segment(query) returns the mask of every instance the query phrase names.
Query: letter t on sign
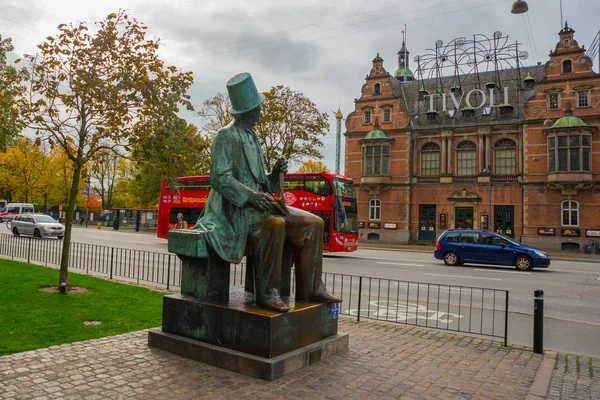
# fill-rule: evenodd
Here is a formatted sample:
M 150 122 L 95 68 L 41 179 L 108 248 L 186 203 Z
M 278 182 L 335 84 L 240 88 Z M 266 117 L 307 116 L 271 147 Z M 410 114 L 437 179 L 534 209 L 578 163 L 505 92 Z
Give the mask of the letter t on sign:
M 434 97 L 437 96 L 441 96 L 438 94 L 434 94 L 436 93 L 426 96 L 429 97 L 429 102 L 430 108 L 428 112 L 432 112 L 437 111 L 434 108 Z

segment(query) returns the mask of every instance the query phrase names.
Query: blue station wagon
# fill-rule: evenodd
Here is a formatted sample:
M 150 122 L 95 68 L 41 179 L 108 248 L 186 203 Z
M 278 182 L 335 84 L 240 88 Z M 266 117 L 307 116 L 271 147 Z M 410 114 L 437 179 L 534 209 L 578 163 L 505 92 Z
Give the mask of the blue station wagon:
M 545 251 L 519 243 L 503 235 L 481 230 L 449 230 L 442 233 L 437 241 L 433 257 L 444 261 L 447 265 L 454 266 L 461 265 L 465 263 L 503 265 L 515 266 L 518 270 L 527 271 L 535 267 L 540 268 L 550 267 L 550 255 Z

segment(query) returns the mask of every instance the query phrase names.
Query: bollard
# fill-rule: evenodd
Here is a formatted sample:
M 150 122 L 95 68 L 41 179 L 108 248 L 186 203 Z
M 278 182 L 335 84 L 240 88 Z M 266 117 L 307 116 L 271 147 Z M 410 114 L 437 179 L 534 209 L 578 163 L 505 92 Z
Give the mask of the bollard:
M 533 345 L 534 353 L 543 354 L 543 329 L 544 307 L 544 291 L 540 289 L 536 289 L 534 292 L 534 315 L 533 338 Z

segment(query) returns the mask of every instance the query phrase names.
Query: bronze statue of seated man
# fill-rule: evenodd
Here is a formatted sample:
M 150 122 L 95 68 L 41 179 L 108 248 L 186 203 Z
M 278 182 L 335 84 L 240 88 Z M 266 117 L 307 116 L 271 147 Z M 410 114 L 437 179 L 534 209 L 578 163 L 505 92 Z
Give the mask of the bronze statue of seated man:
M 283 206 L 271 195 L 277 191 L 280 171 L 285 174 L 288 168 L 287 160 L 279 160 L 268 176 L 264 170 L 264 157 L 260 142 L 253 129 L 261 114 L 261 104 L 266 97 L 258 92 L 250 73 L 240 73 L 226 83 L 232 106 L 230 111 L 235 121 L 219 131 L 215 137 L 212 146 L 210 179 L 212 187 L 202 217 L 192 229 L 206 231 L 206 241 L 222 259 L 234 263 L 240 263 L 248 242 L 252 247 L 254 272 L 256 276 L 255 296 L 258 305 L 281 312 L 289 312 L 289 306 L 280 297 L 282 259 L 285 240 L 293 244 L 296 273 L 296 301 L 342 302 L 342 299 L 328 293 L 322 280 L 322 248 L 324 224 L 321 218 L 303 210 Z

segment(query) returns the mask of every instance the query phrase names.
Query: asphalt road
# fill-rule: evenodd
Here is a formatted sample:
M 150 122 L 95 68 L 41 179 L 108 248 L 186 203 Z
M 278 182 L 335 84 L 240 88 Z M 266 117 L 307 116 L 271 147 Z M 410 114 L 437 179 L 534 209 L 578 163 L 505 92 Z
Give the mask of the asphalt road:
M 325 255 L 324 268 L 326 272 L 417 282 L 506 290 L 510 291 L 509 306 L 509 343 L 531 345 L 532 335 L 533 289 L 543 289 L 545 293 L 545 312 L 547 331 L 545 335 L 553 345 L 552 349 L 600 356 L 600 346 L 595 338 L 600 337 L 600 282 L 600 263 L 553 260 L 550 268 L 521 272 L 511 267 L 473 266 L 449 267 L 439 260 L 434 259 L 432 253 L 384 250 L 360 249 L 353 253 L 331 253 Z M 167 241 L 148 234 L 106 229 L 97 230 L 91 227 L 87 229 L 74 228 L 72 242 L 92 244 L 162 253 L 167 253 Z M 0 233 L 9 233 L 4 223 L 0 227 Z

